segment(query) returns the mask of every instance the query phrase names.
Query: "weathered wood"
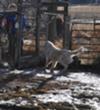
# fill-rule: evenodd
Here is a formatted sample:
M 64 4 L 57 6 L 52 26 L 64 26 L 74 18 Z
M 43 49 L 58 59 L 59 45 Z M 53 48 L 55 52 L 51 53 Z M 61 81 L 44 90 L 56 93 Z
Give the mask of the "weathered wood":
M 70 17 L 68 15 L 68 4 L 67 4 L 64 9 L 64 10 L 66 13 L 64 15 L 64 30 L 63 43 L 64 48 L 70 49 L 71 47 L 71 39 L 69 25 L 70 27 Z
M 40 15 L 40 7 L 39 9 L 40 0 L 38 0 L 38 4 L 36 16 L 36 52 L 38 55 L 39 51 L 39 47 L 40 49 L 39 42 L 39 31 L 40 19 L 39 21 Z
M 56 18 L 54 18 L 51 22 L 50 24 L 49 22 L 48 31 L 48 40 L 53 41 L 56 36 L 57 36 L 56 27 Z M 56 10 L 56 6 L 54 4 L 50 6 L 49 5 L 48 10 L 53 12 L 54 11 Z M 52 16 L 49 16 L 49 20 L 53 19 L 52 18 Z
M 20 59 L 21 55 L 22 42 L 23 32 L 22 28 L 22 24 L 21 19 L 22 15 L 21 11 L 22 13 L 22 0 L 18 0 L 18 5 L 17 3 L 18 7 L 18 13 L 19 11 L 18 18 L 18 22 L 19 26 L 17 31 L 16 38 L 17 38 L 16 41 L 15 56 L 14 60 L 15 59 L 14 63 L 15 61 L 15 65 L 17 65 Z

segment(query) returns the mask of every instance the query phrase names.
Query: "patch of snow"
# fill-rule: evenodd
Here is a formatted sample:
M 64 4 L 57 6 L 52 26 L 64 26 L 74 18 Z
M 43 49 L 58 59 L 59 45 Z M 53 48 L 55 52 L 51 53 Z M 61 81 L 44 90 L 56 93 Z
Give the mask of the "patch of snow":
M 54 74 L 57 74 L 61 71 L 58 70 L 54 70 Z
M 23 75 L 24 74 L 27 75 L 32 73 L 32 71 L 24 71 Z
M 2 100 L 0 101 L 0 105 L 6 105 L 7 104 L 11 105 L 15 105 L 15 99 L 11 99 L 9 100 Z
M 70 95 L 71 97 L 72 93 L 70 89 L 65 90 L 67 89 L 60 90 L 62 89 L 58 90 L 60 89 L 55 89 L 57 90 L 52 90 L 48 91 L 48 93 L 52 93 L 61 94 L 65 94 L 65 93 Z
M 52 74 L 56 74 L 59 73 L 59 70 L 54 70 L 54 73 Z M 48 73 L 50 73 L 50 69 L 46 69 L 44 70 Z
M 29 104 L 27 100 L 23 100 L 18 104 L 17 105 L 17 106 L 21 106 L 30 105 L 30 102 Z
M 36 76 L 39 77 L 49 78 L 52 77 L 52 74 L 49 74 L 37 73 Z
M 34 70 L 24 70 L 23 74 L 27 75 L 36 73 L 36 69 L 32 69 Z
M 38 102 L 35 100 L 34 99 L 33 103 L 36 108 L 38 106 Z
M 39 84 L 37 83 L 27 83 L 26 86 L 27 89 L 37 88 Z
M 21 70 L 15 69 L 15 70 L 8 72 L 11 74 L 20 74 L 27 75 L 36 73 L 36 69 L 28 70 L 24 70 L 26 69 Z
M 69 78 L 65 76 L 60 76 L 55 79 L 58 81 L 62 81 L 60 82 L 64 81 L 69 82 L 67 81 L 72 81 L 74 79 L 70 78 Z
M 59 70 L 54 70 L 54 73 L 52 74 L 56 74 L 59 73 Z M 46 73 L 50 73 L 50 69 L 45 69 Z
M 2 64 L 6 67 L 8 67 L 10 65 L 6 62 L 5 62 Z
M 20 74 L 24 72 L 24 70 L 19 70 L 15 69 L 15 70 L 8 72 L 11 74 Z
M 45 69 L 46 72 L 49 73 L 50 73 L 50 70 L 49 69 Z
M 96 103 L 98 102 L 92 100 L 88 100 L 88 105 L 91 105 L 92 109 L 95 110 L 100 110 L 100 103 Z
M 6 100 L 2 100 L 0 101 L 0 105 L 9 105 L 13 106 L 14 105 L 19 106 L 23 106 L 30 105 L 32 104 L 27 101 L 29 100 L 25 100 L 21 97 L 17 98 L 19 99 L 14 99 Z
M 40 94 L 40 95 L 32 95 L 32 97 L 36 97 L 40 101 L 44 103 L 48 103 L 48 102 L 54 102 L 54 103 L 58 103 L 58 102 L 68 102 L 68 103 L 72 103 L 72 100 L 73 98 L 71 97 L 71 93 L 69 94 L 69 91 L 68 90 L 59 90 L 59 93 L 58 90 L 57 91 L 49 91 L 47 94 Z M 53 92 L 53 93 L 49 93 L 49 92 Z M 55 93 L 55 94 L 54 94 Z
M 93 86 L 97 87 L 98 90 L 100 90 L 100 78 L 97 76 L 90 73 L 71 73 L 69 76 L 69 78 L 71 78 L 75 80 L 80 81 L 82 83 L 88 84 L 92 84 Z

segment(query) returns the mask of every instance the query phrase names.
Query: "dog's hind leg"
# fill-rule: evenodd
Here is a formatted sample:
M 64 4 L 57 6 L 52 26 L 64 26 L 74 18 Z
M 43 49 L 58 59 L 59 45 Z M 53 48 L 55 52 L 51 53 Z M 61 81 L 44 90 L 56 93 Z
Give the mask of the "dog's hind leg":
M 60 71 L 59 75 L 66 75 L 67 74 L 68 66 L 67 64 L 62 71 L 61 69 L 61 73 Z

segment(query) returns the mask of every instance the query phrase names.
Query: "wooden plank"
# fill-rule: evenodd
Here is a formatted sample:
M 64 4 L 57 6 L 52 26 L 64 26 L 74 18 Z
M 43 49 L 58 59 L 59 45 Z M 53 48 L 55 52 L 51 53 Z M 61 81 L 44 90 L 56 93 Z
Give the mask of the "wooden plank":
M 41 10 L 41 14 L 42 13 L 49 15 L 55 15 L 62 14 L 66 14 L 66 12 L 65 11 L 61 11 L 53 10 L 55 11 L 47 10 Z
M 66 6 L 67 3 L 68 5 L 68 1 L 64 1 L 60 2 L 53 1 L 51 2 L 42 2 L 42 6 L 53 6 L 51 5 L 60 6 Z
M 93 28 L 92 30 L 90 29 L 72 29 L 72 31 L 81 31 L 88 32 L 86 31 L 90 32 L 88 31 L 93 32 Z M 96 31 L 100 32 L 100 29 L 96 29 L 95 32 L 98 32 Z

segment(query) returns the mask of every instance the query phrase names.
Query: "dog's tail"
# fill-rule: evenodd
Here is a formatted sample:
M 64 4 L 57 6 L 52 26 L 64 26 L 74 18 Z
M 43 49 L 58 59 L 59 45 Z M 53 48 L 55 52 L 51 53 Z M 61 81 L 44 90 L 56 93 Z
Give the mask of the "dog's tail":
M 88 49 L 82 46 L 80 48 L 70 51 L 69 51 L 71 55 L 76 55 L 77 56 L 83 53 L 88 51 Z

